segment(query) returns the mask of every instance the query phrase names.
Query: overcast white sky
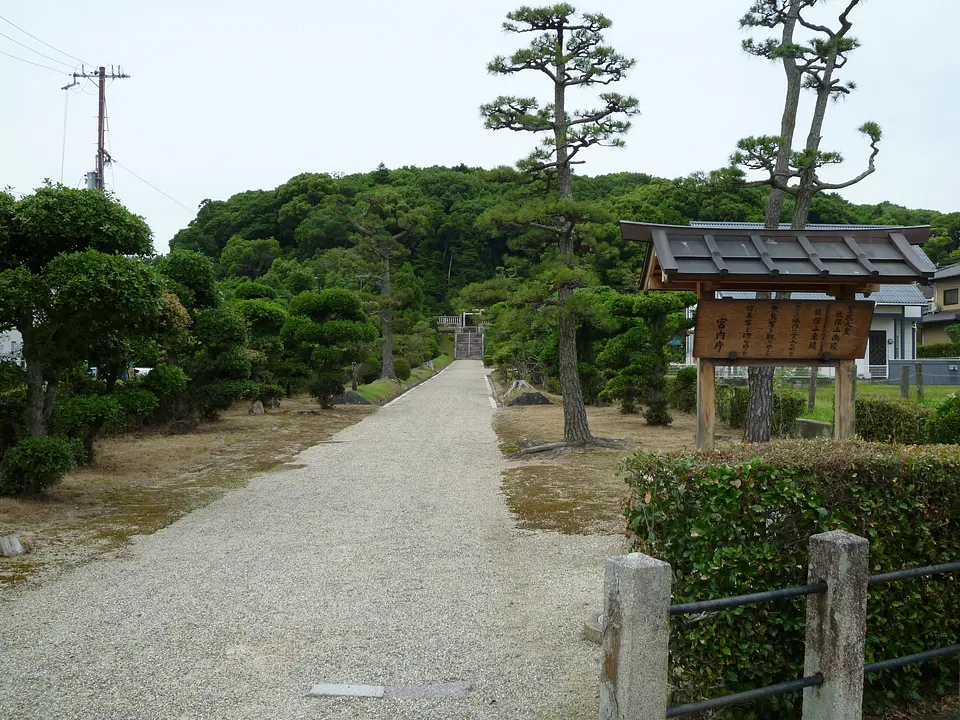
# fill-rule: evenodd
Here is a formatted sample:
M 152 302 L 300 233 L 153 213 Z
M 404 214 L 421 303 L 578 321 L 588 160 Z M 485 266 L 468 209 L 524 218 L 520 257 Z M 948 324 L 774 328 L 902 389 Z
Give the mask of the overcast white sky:
M 484 67 L 495 54 L 512 52 L 527 36 L 504 35 L 499 24 L 519 0 L 167 0 L 160 2 L 121 0 L 0 0 L 0 15 L 58 49 L 95 64 L 119 65 L 133 77 L 115 82 L 107 92 L 112 153 L 118 161 L 189 208 L 174 203 L 118 166 L 106 181 L 130 209 L 145 216 L 154 232 L 157 250 L 165 253 L 170 236 L 190 221 L 203 198 L 224 199 L 241 190 L 275 187 L 300 172 L 369 172 L 382 160 L 388 167 L 446 165 L 492 166 L 513 163 L 534 145 L 528 136 L 484 130 L 477 106 L 501 94 L 542 94 L 547 89 L 538 78 L 488 76 Z M 741 52 L 738 21 L 750 0 L 593 0 L 576 4 L 580 9 L 603 12 L 615 22 L 607 40 L 639 63 L 617 90 L 639 97 L 641 110 L 623 150 L 593 149 L 581 173 L 638 171 L 671 178 L 724 165 L 740 136 L 777 133 L 783 90 L 782 69 Z M 828 110 L 823 148 L 843 151 L 848 163 L 825 176 L 837 180 L 860 173 L 868 151 L 855 129 L 864 119 L 880 122 L 885 134 L 876 174 L 844 194 L 855 202 L 891 201 L 913 207 L 960 211 L 954 171 L 960 164 L 957 133 L 960 56 L 954 48 L 960 13 L 958 0 L 867 0 L 854 13 L 854 33 L 862 42 L 843 75 L 858 82 L 858 92 Z M 0 183 L 25 193 L 48 177 L 60 180 L 66 76 L 0 55 L 0 71 L 5 79 L 0 127 Z M 69 94 L 63 183 L 76 186 L 94 163 L 97 102 L 93 83 Z M 0 32 L 72 66 L 73 61 L 0 21 Z M 0 51 L 71 72 L 0 36 Z M 837 16 L 841 2 L 825 2 L 821 18 Z

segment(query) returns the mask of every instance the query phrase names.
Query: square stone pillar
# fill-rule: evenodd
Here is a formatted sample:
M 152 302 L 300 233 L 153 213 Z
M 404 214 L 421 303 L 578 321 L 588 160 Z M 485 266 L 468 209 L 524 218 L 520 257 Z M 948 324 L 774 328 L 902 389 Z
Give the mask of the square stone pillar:
M 669 609 L 671 598 L 672 570 L 669 564 L 639 553 L 609 558 L 606 562 L 605 589 L 605 609 L 603 622 L 599 720 L 663 720 L 667 710 L 669 688 L 668 681 Z
M 807 596 L 804 677 L 820 673 L 824 680 L 821 686 L 804 689 L 802 719 L 807 720 L 862 720 L 863 678 L 869 549 L 868 540 L 842 531 L 833 531 L 811 536 L 809 543 L 808 583 L 826 582 L 827 590 L 823 594 Z

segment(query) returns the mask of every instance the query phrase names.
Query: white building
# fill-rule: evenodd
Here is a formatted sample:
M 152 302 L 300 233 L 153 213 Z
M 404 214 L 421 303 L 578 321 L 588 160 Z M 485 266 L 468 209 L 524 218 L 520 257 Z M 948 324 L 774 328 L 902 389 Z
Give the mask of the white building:
M 16 328 L 11 330 L 0 332 L 0 362 L 13 362 L 21 366 L 24 365 L 22 350 L 22 335 Z

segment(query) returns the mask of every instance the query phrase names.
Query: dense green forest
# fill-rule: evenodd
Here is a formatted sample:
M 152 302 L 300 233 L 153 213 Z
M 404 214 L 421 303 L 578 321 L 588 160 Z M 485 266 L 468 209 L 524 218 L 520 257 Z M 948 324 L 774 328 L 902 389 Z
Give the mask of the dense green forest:
M 343 176 L 304 173 L 273 190 L 250 190 L 223 200 L 204 200 L 195 219 L 171 240 L 170 248 L 198 251 L 218 263 L 220 278 L 273 280 L 278 274 L 307 267 L 323 286 L 363 287 L 366 275 L 353 238 L 354 229 L 337 207 L 386 190 L 420 214 L 419 222 L 402 240 L 401 260 L 410 265 L 431 314 L 460 310 L 460 292 L 468 285 L 501 277 L 524 277 L 539 259 L 538 248 L 524 242 L 525 228 L 497 226 L 490 216 L 515 198 L 517 190 L 511 169 L 487 170 L 461 167 L 378 169 L 369 173 Z M 616 219 L 686 225 L 690 221 L 741 221 L 762 222 L 768 189 L 737 187 L 736 177 L 726 170 L 669 180 L 638 173 L 574 177 L 577 200 L 597 203 L 608 215 L 583 233 L 587 262 L 596 275 L 596 283 L 626 292 L 635 289 L 643 250 L 620 240 Z M 831 193 L 816 196 L 809 219 L 811 223 L 931 225 L 936 231 L 924 249 L 937 264 L 960 261 L 960 211 L 948 214 L 882 202 L 875 205 L 857 205 Z M 788 199 L 782 217 L 788 223 L 793 210 Z M 271 273 L 273 259 L 282 260 Z

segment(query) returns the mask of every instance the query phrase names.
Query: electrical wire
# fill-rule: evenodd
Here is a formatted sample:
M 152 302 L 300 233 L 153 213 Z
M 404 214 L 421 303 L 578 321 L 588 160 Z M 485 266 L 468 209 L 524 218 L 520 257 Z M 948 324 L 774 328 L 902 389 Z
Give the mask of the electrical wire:
M 46 59 L 66 66 L 71 68 L 71 64 L 57 59 L 39 52 L 27 45 L 3 33 L 0 33 L 0 37 L 3 37 Z
M 140 176 L 130 169 L 118 161 L 113 160 L 113 163 L 117 165 L 141 181 L 183 208 L 190 212 L 195 212 L 191 208 L 182 203 Z
M 2 20 L 26 35 L 57 52 L 85 65 L 93 66 L 93 63 L 88 63 L 47 43 L 21 28 L 3 16 L 0 16 L 0 20 Z
M 13 59 L 21 61 L 32 65 L 50 70 L 59 74 L 64 74 L 66 71 L 38 63 L 18 57 L 4 51 L 0 50 L 0 54 L 4 55 Z

